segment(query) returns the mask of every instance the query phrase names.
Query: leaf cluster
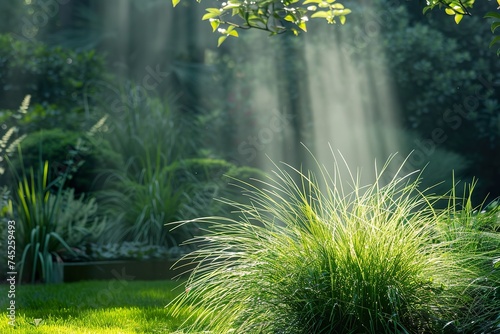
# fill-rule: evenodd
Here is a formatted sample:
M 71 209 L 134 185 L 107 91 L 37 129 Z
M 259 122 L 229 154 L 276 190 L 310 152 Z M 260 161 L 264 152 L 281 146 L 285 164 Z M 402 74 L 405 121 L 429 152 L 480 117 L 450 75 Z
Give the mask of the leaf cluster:
M 432 10 L 436 7 L 440 8 L 444 8 L 445 12 L 449 15 L 454 16 L 454 19 L 457 24 L 461 21 L 464 15 L 471 15 L 470 9 L 473 7 L 475 0 L 431 0 L 427 2 L 427 6 L 424 7 L 423 11 L 424 15 L 428 10 Z
M 491 30 L 493 34 L 494 34 L 497 28 L 500 27 L 500 13 L 496 12 L 488 12 L 485 16 L 485 18 L 490 18 L 495 20 L 491 23 Z M 496 35 L 490 43 L 489 48 L 493 47 L 495 44 L 500 43 L 500 35 Z M 500 48 L 498 48 L 497 51 L 497 56 L 500 55 Z M 497 1 L 500 6 L 500 0 L 497 0 Z
M 346 16 L 352 11 L 336 0 L 284 0 L 280 1 L 272 0 L 230 0 L 226 2 L 222 2 L 220 8 L 206 8 L 207 13 L 202 18 L 202 20 L 209 20 L 214 32 L 217 31 L 222 35 L 218 41 L 218 47 L 230 36 L 239 37 L 238 30 L 252 28 L 267 31 L 274 35 L 291 31 L 294 35 L 298 35 L 302 31 L 307 31 L 307 23 L 310 18 L 316 18 L 325 19 L 329 24 L 333 24 L 337 22 L 344 24 L 346 20 Z M 181 0 L 172 0 L 174 8 Z

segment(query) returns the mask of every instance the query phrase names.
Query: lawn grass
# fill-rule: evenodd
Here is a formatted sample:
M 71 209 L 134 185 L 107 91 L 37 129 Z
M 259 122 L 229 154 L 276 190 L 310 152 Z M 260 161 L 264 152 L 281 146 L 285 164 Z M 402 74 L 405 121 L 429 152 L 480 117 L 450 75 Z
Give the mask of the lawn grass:
M 26 285 L 16 286 L 15 300 L 16 304 L 16 326 L 14 330 L 8 323 L 7 310 L 9 300 L 7 296 L 8 285 L 0 285 L 0 307 L 2 311 L 0 317 L 0 333 L 48 333 L 52 334 L 77 333 L 115 334 L 142 333 L 173 333 L 183 323 L 183 318 L 173 318 L 167 314 L 166 305 L 178 294 L 183 290 L 183 282 L 171 281 L 133 281 L 116 280 L 112 281 L 91 281 L 72 283 L 40 285 Z

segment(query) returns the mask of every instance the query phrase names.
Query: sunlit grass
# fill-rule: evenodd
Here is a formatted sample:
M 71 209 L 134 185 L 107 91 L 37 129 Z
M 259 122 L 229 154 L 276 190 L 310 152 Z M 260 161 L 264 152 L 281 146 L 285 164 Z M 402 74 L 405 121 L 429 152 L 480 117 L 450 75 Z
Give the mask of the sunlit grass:
M 7 312 L 3 312 L 0 316 L 0 333 L 48 333 L 52 334 L 77 333 L 117 334 L 140 333 L 174 333 L 184 319 L 170 317 L 164 307 L 183 289 L 180 282 L 162 281 L 116 281 L 102 281 L 47 285 L 24 285 L 16 287 L 16 328 L 12 329 L 8 324 Z M 4 284 L 0 291 L 2 295 L 0 306 L 2 310 L 6 310 L 7 306 L 6 302 L 7 290 Z
M 487 286 L 481 283 L 488 268 L 475 266 L 476 255 L 456 248 L 443 237 L 454 234 L 453 227 L 443 229 L 451 214 L 457 217 L 453 201 L 448 209 L 438 211 L 432 206 L 437 199 L 419 192 L 418 180 L 404 175 L 396 175 L 387 181 L 386 166 L 376 172 L 377 178 L 371 186 L 359 185 L 357 176 L 341 174 L 338 162 L 331 173 L 320 167 L 319 179 L 311 172 L 301 172 L 289 166 L 280 167 L 269 180 L 262 182 L 262 187 L 250 187 L 248 194 L 252 205 L 232 203 L 241 212 L 238 220 L 213 217 L 195 220 L 205 225 L 208 234 L 192 241 L 200 244 L 201 249 L 188 256 L 200 264 L 187 283 L 187 292 L 179 296 L 171 305 L 172 315 L 182 314 L 188 304 L 199 311 L 188 318 L 195 322 L 184 325 L 191 332 L 207 330 L 212 333 L 415 333 L 468 332 L 470 317 L 467 313 L 478 304 L 488 303 L 486 313 L 478 315 L 483 320 L 496 318 L 494 305 L 499 299 L 490 291 L 499 287 L 499 280 Z M 352 179 L 349 187 L 344 182 L 346 177 Z M 496 256 L 500 249 L 497 241 Z

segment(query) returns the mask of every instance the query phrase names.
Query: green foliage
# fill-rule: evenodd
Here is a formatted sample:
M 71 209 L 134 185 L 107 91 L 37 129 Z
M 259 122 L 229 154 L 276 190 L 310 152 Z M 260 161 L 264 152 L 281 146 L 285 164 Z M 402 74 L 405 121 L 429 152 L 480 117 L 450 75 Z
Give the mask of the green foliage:
M 396 19 L 384 35 L 384 45 L 388 59 L 388 67 L 392 72 L 395 79 L 400 100 L 404 107 L 404 112 L 411 122 L 412 127 L 417 128 L 431 118 L 435 119 L 433 111 L 444 110 L 449 107 L 456 98 L 456 87 L 468 84 L 472 84 L 477 74 L 467 65 L 471 58 L 470 53 L 461 47 L 458 41 L 433 28 L 423 24 L 411 24 L 407 12 L 400 9 Z
M 25 169 L 28 165 L 37 168 L 41 156 L 43 160 L 47 160 L 55 173 L 63 173 L 67 167 L 68 163 L 72 163 L 73 167 L 70 179 L 67 180 L 66 187 L 74 188 L 77 193 L 84 193 L 100 189 L 100 185 L 94 182 L 96 178 L 102 170 L 118 167 L 122 165 L 121 156 L 112 150 L 108 141 L 103 138 L 96 139 L 91 136 L 84 133 L 64 130 L 60 128 L 43 130 L 30 133 L 21 144 L 23 154 L 22 159 Z M 20 158 L 12 157 L 12 165 L 19 173 L 22 167 Z
M 427 6 L 425 6 L 423 10 L 424 14 L 429 10 L 433 9 L 437 6 L 440 8 L 444 8 L 446 14 L 453 16 L 456 24 L 459 24 L 462 19 L 464 15 L 471 15 L 469 10 L 473 7 L 475 0 L 464 0 L 466 1 L 458 0 L 431 0 L 427 2 Z
M 98 209 L 98 204 L 95 198 L 91 197 L 86 197 L 83 193 L 76 199 L 74 189 L 69 188 L 64 190 L 61 194 L 59 211 L 57 213 L 56 219 L 58 223 L 54 231 L 63 238 L 67 244 L 73 247 L 77 247 L 81 246 L 85 243 L 95 241 L 102 232 L 106 223 L 106 218 L 100 216 Z M 55 201 L 55 198 L 50 199 Z
M 0 279 L 6 278 L 5 273 L 9 272 L 8 267 L 7 269 L 8 263 L 8 239 L 7 235 L 8 229 L 8 218 L 12 216 L 12 202 L 9 188 L 3 185 L 0 189 L 0 217 L 5 223 L 0 224 L 0 234 L 3 238 L 0 238 L 0 251 L 2 252 L 0 255 L 0 271 L 5 274 L 0 275 Z
M 189 237 L 192 232 L 190 227 L 180 228 L 169 232 L 163 225 L 167 223 L 178 220 L 180 209 L 185 199 L 184 194 L 190 190 L 191 184 L 186 184 L 181 187 L 175 187 L 174 174 L 169 172 L 166 167 L 159 168 L 145 167 L 141 175 L 136 178 L 129 173 L 116 171 L 110 176 L 106 184 L 108 188 L 100 191 L 98 195 L 101 202 L 108 215 L 114 219 L 113 223 L 108 225 L 102 236 L 103 240 L 111 242 L 119 242 L 123 240 L 141 242 L 153 245 L 176 245 Z
M 16 40 L 11 35 L 0 35 L 0 88 L 0 109 L 10 109 L 18 107 L 8 103 L 15 103 L 27 94 L 31 94 L 34 104 L 40 104 L 45 107 L 54 104 L 63 109 L 58 111 L 66 113 L 70 110 L 82 111 L 83 99 L 94 93 L 90 82 L 103 78 L 104 68 L 103 59 L 97 55 L 95 51 L 81 52 L 58 48 L 51 48 L 41 43 L 32 41 Z
M 103 241 L 108 242 L 120 242 L 124 240 L 145 243 L 152 245 L 174 246 L 191 237 L 198 229 L 194 226 L 180 226 L 170 231 L 163 224 L 208 214 L 215 214 L 220 208 L 219 204 L 214 203 L 213 198 L 219 195 L 224 187 L 222 176 L 235 166 L 223 160 L 195 158 L 203 145 L 197 128 L 199 123 L 196 116 L 182 115 L 151 97 L 138 102 L 134 94 L 124 92 L 121 98 L 124 103 L 120 113 L 110 114 L 110 131 L 106 136 L 110 141 L 114 150 L 122 155 L 123 166 L 108 170 L 104 188 L 98 195 L 105 209 L 114 220 L 103 234 Z
M 485 18 L 490 18 L 495 19 L 495 21 L 491 23 L 491 30 L 494 35 L 496 29 L 500 26 L 500 13 L 494 12 L 488 12 L 485 16 Z M 496 44 L 500 42 L 500 36 L 496 35 L 490 43 L 490 48 L 494 46 Z M 497 50 L 497 56 L 500 55 L 500 48 L 498 49 Z M 500 1 L 497 0 L 497 1 L 500 6 Z
M 206 8 L 207 13 L 203 15 L 202 20 L 209 20 L 213 31 L 217 31 L 222 35 L 218 40 L 218 47 L 230 36 L 239 37 L 238 29 L 257 29 L 267 31 L 273 35 L 290 31 L 297 35 L 302 31 L 307 31 L 307 23 L 310 18 L 316 18 L 325 19 L 330 25 L 338 21 L 343 25 L 346 20 L 346 15 L 350 14 L 351 10 L 335 0 L 295 0 L 279 1 L 271 0 L 252 2 L 236 0 L 221 3 L 221 8 Z M 174 7 L 181 1 L 179 0 L 171 0 Z
M 238 0 L 222 2 L 220 8 L 208 7 L 201 20 L 208 20 L 214 32 L 217 30 L 222 36 L 218 38 L 218 47 L 230 36 L 239 37 L 237 29 L 257 29 L 267 31 L 273 35 L 290 31 L 297 35 L 301 31 L 307 31 L 307 23 L 311 17 L 325 19 L 330 24 L 338 22 L 345 24 L 346 16 L 352 12 L 342 4 L 333 0 L 289 0 L 285 1 L 271 0 L 251 2 Z M 471 10 L 476 0 L 428 0 L 423 9 L 423 14 L 436 7 L 443 9 L 445 13 L 454 17 L 455 24 L 459 24 L 464 15 L 472 16 Z M 490 12 L 485 16 L 498 18 L 498 13 Z M 179 4 L 181 0 L 171 0 L 174 7 Z M 496 38 L 491 42 L 490 46 L 500 41 L 500 38 Z M 492 33 L 496 29 L 495 22 L 492 26 Z
M 500 268 L 494 264 L 500 256 L 500 208 L 498 204 L 499 198 L 487 205 L 473 206 L 472 195 L 476 182 L 464 186 L 462 195 L 457 193 L 458 187 L 454 186 L 447 201 L 450 211 L 439 220 L 437 225 L 439 241 L 447 246 L 450 251 L 448 256 L 455 258 L 464 269 L 477 273 L 477 279 L 473 281 L 465 292 L 469 299 L 463 306 L 461 310 L 462 318 L 457 320 L 453 325 L 462 333 L 495 333 L 500 327 L 500 311 L 498 307 L 500 303 Z
M 200 146 L 200 136 L 196 133 L 198 124 L 196 119 L 172 109 L 168 104 L 152 97 L 141 98 L 124 88 L 120 96 L 120 108 L 110 112 L 109 117 L 109 132 L 103 137 L 109 141 L 113 150 L 122 156 L 124 169 L 133 177 L 140 177 L 145 167 L 153 170 L 164 167 L 178 160 L 195 156 Z M 103 110 L 109 113 L 108 106 L 102 106 Z
M 229 209 L 223 203 L 215 202 L 213 198 L 230 196 L 227 185 L 228 180 L 224 178 L 224 174 L 239 175 L 239 168 L 223 160 L 205 159 L 184 159 L 162 167 L 146 166 L 138 179 L 126 171 L 114 171 L 107 182 L 108 188 L 101 191 L 99 197 L 110 217 L 114 217 L 116 221 L 103 233 L 103 241 L 119 242 L 125 240 L 145 243 L 151 245 L 176 246 L 200 232 L 196 224 L 178 226 L 174 228 L 167 228 L 163 225 L 182 220 L 212 214 L 219 214 Z M 246 174 L 250 176 L 254 169 L 246 170 Z
M 27 280 L 33 282 L 39 280 L 46 282 L 51 280 L 53 260 L 57 259 L 57 249 L 64 248 L 71 252 L 70 247 L 56 231 L 62 196 L 62 187 L 58 187 L 56 194 L 50 192 L 54 184 L 49 182 L 49 166 L 47 162 L 38 169 L 36 175 L 32 167 L 27 174 L 23 167 L 21 175 L 15 175 L 19 183 L 13 198 L 13 213 L 18 223 L 16 227 L 16 245 L 23 252 L 18 263 L 20 270 L 20 280 Z
M 258 183 L 257 179 L 262 178 L 265 174 L 260 170 L 255 168 L 244 166 L 237 166 L 223 160 L 215 159 L 189 159 L 176 163 L 172 164 L 169 168 L 174 174 L 179 185 L 186 184 L 192 184 L 192 189 L 185 193 L 185 200 L 181 208 L 180 219 L 184 220 L 197 218 L 201 216 L 220 215 L 231 215 L 233 207 L 227 203 L 224 199 L 238 200 L 243 203 L 248 203 L 248 198 L 241 193 L 240 189 L 234 186 L 234 183 L 243 182 L 250 184 L 254 184 Z M 223 200 L 213 200 L 220 198 Z
M 496 154 L 500 142 L 498 84 L 500 65 L 496 56 L 486 49 L 490 39 L 488 26 L 478 17 L 474 16 L 462 21 L 459 25 L 464 29 L 458 29 L 454 23 L 443 24 L 441 15 L 434 13 L 423 22 L 418 22 L 405 7 L 393 8 L 391 17 L 381 25 L 382 30 L 380 34 L 381 43 L 371 42 L 364 48 L 355 48 L 357 44 L 348 42 L 353 48 L 349 48 L 349 56 L 370 62 L 372 66 L 380 66 L 391 73 L 391 84 L 394 88 L 406 127 L 415 130 L 425 143 L 431 141 L 433 146 L 457 153 L 466 159 L 468 167 L 463 174 L 469 178 L 476 176 L 480 178 L 475 194 L 479 201 L 489 193 L 496 194 L 498 187 L 500 160 L 488 158 Z M 381 53 L 371 53 L 369 57 L 365 57 L 365 51 L 374 48 Z M 383 8 L 385 2 L 380 2 L 377 8 Z M 370 13 L 368 8 L 365 14 L 369 18 Z M 489 4 L 482 4 L 482 10 Z M 346 30 L 351 31 L 349 25 Z
M 180 228 L 170 232 L 163 225 L 178 219 L 187 195 L 192 193 L 195 181 L 178 183 L 170 165 L 175 162 L 196 154 L 198 139 L 195 133 L 196 122 L 188 117 L 182 117 L 157 99 L 151 98 L 140 100 L 132 93 L 125 90 L 119 98 L 124 102 L 120 113 L 110 114 L 110 130 L 105 138 L 109 138 L 112 147 L 122 157 L 123 165 L 107 170 L 103 189 L 98 195 L 106 210 L 114 220 L 103 234 L 105 242 L 135 241 L 155 245 L 176 245 L 190 236 L 192 232 L 189 228 Z M 185 177 L 192 177 L 186 173 Z
M 462 238 L 469 238 L 469 232 L 463 234 L 446 223 L 448 217 L 456 217 L 454 202 L 444 211 L 436 211 L 432 206 L 435 200 L 418 192 L 418 181 L 409 181 L 407 176 L 396 176 L 386 183 L 382 181 L 387 164 L 378 173 L 374 185 L 362 186 L 356 181 L 359 177 L 351 175 L 351 185 L 345 185 L 337 163 L 333 175 L 320 166 L 320 179 L 310 172 L 302 173 L 290 167 L 278 170 L 258 187 L 250 187 L 248 193 L 252 205 L 233 203 L 240 213 L 239 220 L 213 217 L 197 219 L 197 224 L 203 224 L 208 234 L 193 240 L 201 248 L 187 257 L 199 264 L 188 281 L 186 291 L 170 304 L 170 313 L 178 316 L 187 305 L 199 309 L 200 313 L 187 316 L 187 321 L 195 323 L 186 330 L 219 333 L 237 332 L 308 333 L 440 333 L 445 329 L 457 333 L 459 324 L 465 324 L 464 329 L 471 328 L 469 311 L 480 301 L 492 298 L 488 306 L 480 311 L 481 319 L 492 319 L 498 315 L 498 309 L 491 307 L 498 301 L 492 293 L 490 282 L 485 284 L 485 271 L 472 265 L 478 254 L 491 256 L 482 250 L 472 253 L 440 239 L 445 234 L 437 227 L 446 226 Z M 498 246 L 494 252 L 498 256 Z
M 26 135 L 19 135 L 19 128 L 15 126 L 12 126 L 8 128 L 0 139 L 0 177 L 5 173 L 6 169 L 6 158 L 11 157 L 13 153 L 21 142 L 25 139 Z M 22 118 L 26 114 L 29 107 L 30 99 L 30 95 L 27 95 L 23 100 L 18 110 L 13 114 L 14 118 Z
M 66 181 L 71 178 L 81 165 L 76 158 L 82 150 L 78 146 L 71 150 L 65 149 L 67 153 L 67 160 L 61 165 L 62 169 L 58 170 L 55 177 L 51 179 L 48 161 L 41 162 L 42 151 L 38 151 L 38 161 L 33 156 L 28 169 L 24 161 L 20 144 L 26 135 L 21 136 L 15 140 L 11 141 L 12 133 L 17 131 L 17 127 L 11 127 L 2 138 L 0 143 L 2 159 L 8 159 L 14 148 L 18 148 L 19 155 L 17 167 L 9 159 L 10 175 L 14 177 L 15 184 L 11 184 L 14 191 L 13 200 L 8 199 L 8 206 L 2 205 L 2 211 L 7 208 L 2 214 L 14 217 L 18 224 L 16 244 L 23 251 L 19 263 L 21 280 L 50 282 L 52 278 L 53 266 L 53 261 L 60 259 L 58 252 L 64 249 L 70 253 L 74 253 L 70 246 L 77 246 L 99 233 L 104 221 L 96 218 L 97 206 L 94 199 L 85 202 L 83 194 L 79 199 L 75 199 L 73 189 L 62 191 Z M 25 115 L 28 108 L 30 96 L 28 95 L 24 100 L 18 112 L 21 117 Z M 90 138 L 94 135 L 100 123 L 98 122 L 87 134 Z M 42 140 L 34 136 L 39 149 L 42 145 Z M 58 140 L 63 140 L 66 136 L 59 136 Z

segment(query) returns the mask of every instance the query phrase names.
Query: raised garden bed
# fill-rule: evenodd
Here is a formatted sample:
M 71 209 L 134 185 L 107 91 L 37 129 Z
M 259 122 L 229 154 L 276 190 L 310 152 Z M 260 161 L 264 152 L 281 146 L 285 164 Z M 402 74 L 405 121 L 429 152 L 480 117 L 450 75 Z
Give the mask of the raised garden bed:
M 177 260 L 144 260 L 140 261 L 134 260 L 117 260 L 115 261 L 72 262 L 64 263 L 60 263 L 54 266 L 56 271 L 53 282 L 55 283 L 62 282 L 73 282 L 87 280 L 110 280 L 114 279 L 125 280 L 161 280 L 172 279 L 179 276 L 187 276 L 195 266 L 191 264 L 180 267 L 172 268 Z

